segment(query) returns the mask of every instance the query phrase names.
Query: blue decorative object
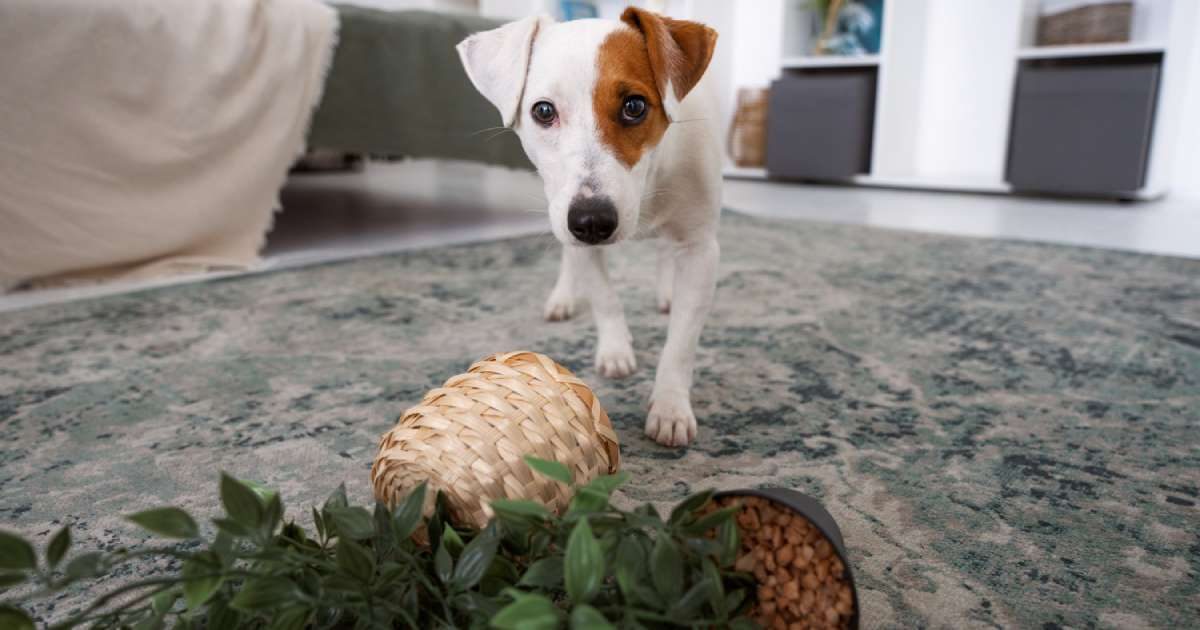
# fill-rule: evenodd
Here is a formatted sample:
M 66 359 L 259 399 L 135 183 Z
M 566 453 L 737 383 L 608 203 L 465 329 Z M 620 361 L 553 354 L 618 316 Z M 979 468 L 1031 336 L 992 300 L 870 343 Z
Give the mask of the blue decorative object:
M 859 55 L 876 54 L 880 51 L 883 4 L 883 0 L 848 0 L 841 5 L 836 18 L 835 31 L 827 38 L 818 42 L 818 53 L 833 55 Z
M 590 2 L 571 0 L 562 0 L 560 4 L 562 18 L 567 21 L 579 19 L 594 18 L 598 16 L 598 10 L 594 3 Z

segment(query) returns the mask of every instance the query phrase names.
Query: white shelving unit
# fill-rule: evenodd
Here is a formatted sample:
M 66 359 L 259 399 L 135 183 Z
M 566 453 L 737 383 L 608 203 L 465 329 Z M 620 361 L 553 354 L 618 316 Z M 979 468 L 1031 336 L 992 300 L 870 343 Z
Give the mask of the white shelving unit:
M 1020 48 L 1017 53 L 1018 59 L 1035 59 L 1078 58 L 1108 56 L 1135 55 L 1164 53 L 1167 45 L 1160 43 L 1148 42 L 1146 43 L 1125 43 L 1049 46 L 1032 46 Z
M 828 55 L 826 56 L 809 56 L 787 57 L 782 60 L 782 68 L 789 69 L 831 68 L 846 67 L 862 67 L 877 66 L 880 59 L 879 55 L 837 56 Z
M 1164 194 L 1186 89 L 1185 79 L 1192 56 L 1200 0 L 1136 0 L 1130 43 L 1043 47 L 1034 46 L 1040 0 L 885 0 L 880 54 L 860 57 L 806 57 L 811 23 L 803 14 L 808 0 L 765 0 L 755 7 L 767 13 L 757 22 L 761 29 L 775 28 L 783 32 L 778 52 L 770 55 L 758 50 L 756 62 L 776 67 L 775 75 L 797 69 L 876 67 L 877 75 L 871 170 L 846 182 L 863 185 L 1001 193 L 1011 192 L 1005 176 L 1016 74 L 1020 64 L 1038 60 L 1157 54 L 1163 57 L 1146 185 L 1129 196 L 1149 199 Z M 766 178 L 765 169 L 728 169 L 725 175 L 740 178 Z M 735 71 L 730 91 L 745 84 Z

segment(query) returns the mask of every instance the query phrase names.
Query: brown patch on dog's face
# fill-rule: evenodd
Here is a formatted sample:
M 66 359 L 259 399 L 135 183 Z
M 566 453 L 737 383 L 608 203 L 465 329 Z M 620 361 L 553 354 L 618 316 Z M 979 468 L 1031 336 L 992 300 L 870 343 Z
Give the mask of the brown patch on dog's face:
M 669 124 L 656 83 L 645 39 L 639 32 L 631 28 L 621 28 L 607 36 L 600 48 L 597 59 L 598 75 L 593 95 L 593 106 L 601 141 L 611 148 L 618 160 L 627 168 L 633 168 L 646 152 L 658 145 Z M 632 122 L 623 116 L 626 100 L 640 96 L 646 103 L 646 112 L 639 122 Z

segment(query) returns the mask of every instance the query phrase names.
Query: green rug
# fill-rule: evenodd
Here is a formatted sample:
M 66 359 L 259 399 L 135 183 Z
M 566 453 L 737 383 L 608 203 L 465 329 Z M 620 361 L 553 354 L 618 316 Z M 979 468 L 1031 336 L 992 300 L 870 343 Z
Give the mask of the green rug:
M 71 523 L 82 546 L 108 548 L 145 542 L 119 515 L 166 503 L 213 515 L 218 468 L 280 488 L 297 518 L 343 480 L 360 502 L 368 499 L 367 475 L 378 437 L 421 394 L 490 352 L 524 348 L 549 353 L 595 386 L 622 439 L 625 466 L 635 476 L 623 500 L 667 503 L 703 487 L 789 486 L 821 498 L 841 524 L 860 589 L 864 627 L 1198 627 L 1200 619 L 1200 261 L 1046 245 L 954 238 L 803 222 L 771 222 L 727 213 L 722 229 L 723 259 L 717 301 L 702 341 L 694 400 L 701 432 L 690 450 L 665 450 L 641 436 L 645 406 L 667 321 L 654 310 L 652 247 L 640 242 L 612 257 L 638 350 L 639 372 L 623 382 L 598 379 L 591 366 L 595 334 L 588 317 L 559 325 L 540 322 L 541 306 L 555 276 L 559 250 L 547 236 L 431 250 L 176 287 L 0 315 L 0 525 L 43 540 L 62 523 Z M 72 593 L 38 613 L 60 619 L 84 594 Z

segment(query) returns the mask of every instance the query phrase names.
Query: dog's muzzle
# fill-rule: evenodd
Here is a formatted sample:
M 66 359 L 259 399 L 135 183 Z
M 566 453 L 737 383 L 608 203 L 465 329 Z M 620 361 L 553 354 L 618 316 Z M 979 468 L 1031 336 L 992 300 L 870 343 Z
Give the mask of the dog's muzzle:
M 594 245 L 602 243 L 610 238 L 616 231 L 618 224 L 618 214 L 612 201 L 606 197 L 584 197 L 580 196 L 572 200 L 568 208 L 567 225 L 569 232 L 580 242 L 589 245 Z

